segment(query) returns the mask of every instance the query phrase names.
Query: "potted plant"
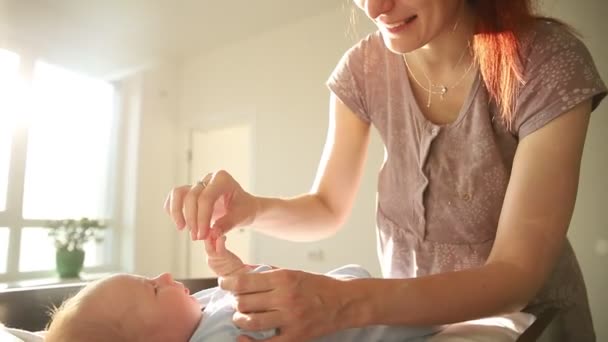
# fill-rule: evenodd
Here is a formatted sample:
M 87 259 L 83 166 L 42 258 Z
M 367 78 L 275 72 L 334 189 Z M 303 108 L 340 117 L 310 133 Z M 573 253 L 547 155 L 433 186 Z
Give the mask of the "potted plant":
M 70 219 L 47 221 L 47 227 L 50 228 L 49 235 L 54 241 L 56 249 L 56 270 L 61 278 L 74 278 L 78 277 L 83 267 L 85 255 L 83 245 L 90 240 L 102 241 L 101 230 L 106 227 L 105 223 L 98 220 L 91 220 L 85 217 L 78 220 Z

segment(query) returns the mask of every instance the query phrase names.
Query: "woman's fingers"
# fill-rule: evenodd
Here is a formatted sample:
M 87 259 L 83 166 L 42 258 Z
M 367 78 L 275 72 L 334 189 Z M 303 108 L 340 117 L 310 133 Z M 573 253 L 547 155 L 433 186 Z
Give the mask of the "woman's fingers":
M 188 192 L 191 186 L 182 186 L 173 189 L 169 195 L 168 208 L 169 206 L 169 214 L 177 228 L 181 230 L 185 227 L 186 223 L 183 212 L 183 206 L 184 198 Z
M 229 192 L 232 184 L 226 182 L 226 178 L 221 171 L 215 174 L 209 173 L 200 181 L 193 185 L 187 195 L 184 203 L 184 207 L 186 222 L 191 231 L 191 236 L 192 240 L 202 240 L 207 239 L 209 233 L 211 222 L 214 218 L 222 216 L 226 214 L 223 197 L 225 193 Z
M 192 240 L 204 240 L 208 238 L 211 230 L 215 238 L 222 236 L 236 226 L 248 224 L 255 218 L 257 207 L 256 198 L 245 192 L 229 173 L 223 170 L 215 173 L 209 173 L 202 180 L 191 186 L 183 186 L 174 188 L 170 193 L 164 203 L 165 209 L 169 214 L 179 230 L 187 226 L 189 228 Z
M 343 309 L 343 289 L 341 285 L 345 283 L 330 277 L 299 271 L 281 269 L 266 272 L 242 274 L 235 277 L 220 278 L 220 287 L 235 293 L 237 313 L 232 317 L 236 325 L 247 330 L 265 330 L 279 328 L 280 334 L 265 341 L 305 341 L 334 332 L 339 324 L 338 320 Z
M 284 295 L 293 287 L 299 272 L 280 269 L 265 272 L 244 274 L 233 277 L 220 278 L 220 287 L 234 293 L 236 300 L 236 310 L 242 313 L 263 312 L 272 311 L 286 304 Z
M 199 198 L 205 187 L 199 182 L 191 187 L 189 191 L 186 195 L 183 204 L 183 209 L 185 220 L 187 226 L 190 230 L 191 237 L 194 241 L 199 234 L 199 227 L 197 223 L 197 214 L 199 210 Z
M 210 177 L 208 182 L 203 191 L 198 197 L 197 227 L 198 235 L 198 239 L 207 239 L 212 221 L 230 215 L 228 209 L 229 203 L 233 193 L 239 188 L 238 183 L 225 171 L 218 171 Z M 226 231 L 223 231 L 215 234 L 218 236 L 222 235 Z
M 275 329 L 283 326 L 283 316 L 280 311 L 271 311 L 256 313 L 252 313 L 246 314 L 236 311 L 233 317 L 233 322 L 240 328 L 245 330 L 254 331 L 261 331 Z
M 250 273 L 244 274 L 234 277 L 219 278 L 219 286 L 223 289 L 237 295 L 251 293 L 266 292 L 274 289 L 276 285 L 271 274 L 276 272 L 279 270 L 270 270 L 272 271 L 257 273 Z
M 276 309 L 280 307 L 282 298 L 277 298 L 277 291 L 271 290 L 272 291 L 254 293 L 250 294 L 244 294 L 236 296 L 236 308 L 238 312 L 245 313 L 250 313 L 271 311 Z
M 167 196 L 164 202 L 163 208 L 168 215 L 170 216 L 171 215 L 170 208 L 171 193 L 173 192 L 170 192 Z
M 236 215 L 228 213 L 228 214 L 218 218 L 213 224 L 212 229 L 213 233 L 218 236 L 222 236 L 227 233 L 233 228 L 237 225 L 238 216 L 237 218 Z M 231 200 L 229 199 L 226 201 L 228 202 Z

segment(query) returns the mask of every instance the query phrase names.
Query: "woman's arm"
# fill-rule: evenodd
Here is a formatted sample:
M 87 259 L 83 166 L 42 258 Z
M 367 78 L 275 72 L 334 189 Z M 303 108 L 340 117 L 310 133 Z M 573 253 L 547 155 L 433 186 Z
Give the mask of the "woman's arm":
M 407 280 L 363 280 L 349 284 L 350 288 L 346 296 L 354 301 L 347 306 L 363 309 L 365 313 L 355 325 L 359 326 L 377 323 L 390 324 L 443 324 L 520 310 L 531 301 L 550 275 L 562 250 L 576 200 L 582 154 L 591 108 L 589 100 L 549 123 L 544 127 L 524 138 L 519 144 L 514 161 L 510 180 L 503 205 L 493 249 L 485 265 L 479 268 Z
M 220 286 L 237 294 L 237 312 L 234 323 L 245 329 L 258 330 L 280 327 L 281 335 L 273 338 L 273 342 L 304 340 L 329 334 L 341 329 L 379 324 L 420 325 L 446 324 L 520 310 L 535 296 L 550 274 L 562 249 L 573 210 L 577 191 L 580 165 L 590 110 L 590 102 L 585 102 L 521 140 L 516 154 L 493 249 L 485 265 L 477 268 L 410 279 L 359 279 L 344 281 L 298 271 L 278 270 L 257 274 L 250 274 L 222 279 Z
M 316 180 L 310 193 L 287 199 L 257 197 L 246 192 L 228 172 L 221 170 L 207 175 L 200 183 L 173 188 L 165 201 L 164 208 L 180 230 L 188 228 L 192 239 L 199 240 L 206 239 L 210 232 L 216 238 L 226 233 L 235 227 L 252 225 L 259 231 L 284 239 L 298 241 L 317 240 L 334 234 L 342 225 L 351 209 L 360 181 L 366 157 L 369 138 L 370 125 L 364 122 L 351 112 L 336 96 L 332 94 L 331 101 L 329 127 L 323 155 L 318 170 Z
M 318 240 L 334 234 L 345 221 L 352 207 L 361 178 L 366 157 L 369 140 L 370 125 L 358 118 L 345 104 L 332 94 L 331 99 L 329 127 L 324 150 L 317 173 L 315 182 L 309 194 L 289 199 L 263 198 L 258 198 L 258 208 L 255 220 L 252 224 L 257 230 L 284 239 L 302 241 Z

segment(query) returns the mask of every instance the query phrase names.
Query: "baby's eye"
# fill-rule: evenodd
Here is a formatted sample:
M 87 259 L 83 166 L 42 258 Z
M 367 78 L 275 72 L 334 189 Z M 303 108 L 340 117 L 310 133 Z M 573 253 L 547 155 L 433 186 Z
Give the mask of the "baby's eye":
M 157 284 L 153 282 L 152 284 L 154 293 L 156 296 L 158 293 L 158 286 Z

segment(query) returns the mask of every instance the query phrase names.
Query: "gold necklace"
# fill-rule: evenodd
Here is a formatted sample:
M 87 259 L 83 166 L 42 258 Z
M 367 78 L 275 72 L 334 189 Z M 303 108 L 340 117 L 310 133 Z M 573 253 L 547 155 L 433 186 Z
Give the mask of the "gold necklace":
M 468 74 L 472 68 L 474 64 L 474 58 L 461 77 L 457 81 L 452 84 L 448 86 L 444 84 L 437 85 L 433 83 L 422 67 L 421 70 L 426 79 L 428 84 L 428 88 L 424 86 L 421 82 L 419 82 L 409 65 L 405 53 L 402 56 L 407 69 L 415 82 L 428 94 L 426 107 L 430 109 L 431 103 L 432 95 L 440 95 L 440 99 L 443 101 L 445 97 L 449 90 L 454 88 L 458 86 L 464 79 Z M 459 65 L 467 51 L 469 51 L 470 43 L 469 42 L 455 65 L 451 68 L 454 69 Z

